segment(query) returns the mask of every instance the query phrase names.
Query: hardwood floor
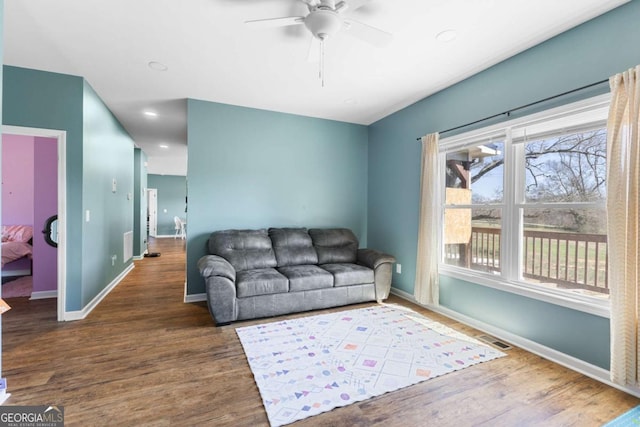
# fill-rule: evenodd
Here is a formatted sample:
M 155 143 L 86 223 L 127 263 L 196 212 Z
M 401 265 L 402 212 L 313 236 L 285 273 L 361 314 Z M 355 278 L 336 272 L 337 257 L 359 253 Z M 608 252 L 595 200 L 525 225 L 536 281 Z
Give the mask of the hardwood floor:
M 263 322 L 253 321 L 218 328 L 214 326 L 205 303 L 184 304 L 184 240 L 159 239 L 150 243 L 150 250 L 161 252 L 161 257 L 138 260 L 134 269 L 85 320 L 63 323 L 56 322 L 56 300 L 10 299 L 11 310 L 2 316 L 2 366 L 11 394 L 8 405 L 36 405 L 51 404 L 64 406 L 66 426 L 268 426 L 266 414 L 234 327 Z M 443 376 L 391 393 L 298 422 L 296 426 L 521 426 L 599 426 L 639 404 L 638 399 L 515 347 L 506 357 Z M 404 305 L 470 335 L 478 335 L 477 331 L 392 296 L 390 302 Z

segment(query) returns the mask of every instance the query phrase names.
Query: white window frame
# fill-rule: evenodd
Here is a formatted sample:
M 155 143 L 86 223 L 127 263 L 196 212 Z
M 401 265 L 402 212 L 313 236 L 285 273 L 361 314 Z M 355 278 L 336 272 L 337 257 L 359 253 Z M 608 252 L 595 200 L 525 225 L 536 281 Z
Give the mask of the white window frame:
M 561 290 L 539 286 L 520 280 L 522 241 L 521 221 L 516 221 L 517 210 L 524 207 L 549 206 L 545 204 L 524 203 L 523 183 L 515 180 L 524 180 L 524 164 L 520 165 L 513 161 L 524 148 L 524 140 L 564 132 L 578 132 L 595 123 L 606 125 L 611 95 L 606 94 L 537 113 L 450 137 L 441 139 L 439 148 L 440 154 L 440 170 L 445 171 L 446 154 L 481 141 L 495 140 L 497 135 L 506 135 L 504 147 L 504 187 L 501 224 L 504 235 L 518 237 L 501 240 L 500 262 L 501 270 L 500 275 L 474 270 L 444 263 L 444 227 L 440 227 L 438 244 L 441 249 L 439 268 L 440 274 L 573 309 L 608 318 L 610 314 L 610 305 L 608 300 L 576 294 Z M 443 190 L 441 196 L 441 223 L 444 224 L 445 199 Z M 584 203 L 584 207 L 603 207 L 605 202 Z M 456 208 L 476 208 L 490 205 L 457 205 Z M 439 174 L 439 188 L 444 188 L 444 174 Z M 562 207 L 560 203 L 554 207 Z

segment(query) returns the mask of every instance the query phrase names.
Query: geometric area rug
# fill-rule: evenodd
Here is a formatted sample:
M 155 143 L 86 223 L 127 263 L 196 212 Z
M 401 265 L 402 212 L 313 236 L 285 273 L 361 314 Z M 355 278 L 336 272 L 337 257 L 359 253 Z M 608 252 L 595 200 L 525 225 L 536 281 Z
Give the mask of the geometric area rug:
M 640 406 L 636 406 L 636 407 L 630 410 L 613 420 L 604 425 L 603 427 L 634 427 L 640 425 Z
M 418 383 L 438 376 L 507 355 L 498 350 L 405 308 L 387 305 L 378 305 L 370 307 L 236 328 L 236 332 L 241 342 L 262 398 L 270 424 L 274 427 L 283 425 Z

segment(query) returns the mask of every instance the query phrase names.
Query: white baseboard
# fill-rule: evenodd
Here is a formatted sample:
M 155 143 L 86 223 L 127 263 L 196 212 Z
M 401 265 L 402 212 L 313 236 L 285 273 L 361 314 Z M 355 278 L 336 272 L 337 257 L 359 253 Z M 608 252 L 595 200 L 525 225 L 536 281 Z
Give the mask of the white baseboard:
M 434 306 L 421 304 L 416 301 L 414 296 L 398 289 L 392 288 L 391 293 L 401 298 L 420 306 L 440 314 L 491 335 L 539 356 L 615 388 L 637 397 L 640 397 L 640 388 L 636 388 L 615 384 L 610 379 L 610 371 L 591 364 L 579 359 L 525 338 L 502 329 L 457 312 L 442 306 Z
M 57 290 L 50 290 L 48 291 L 42 291 L 32 292 L 30 299 L 31 300 L 46 299 L 53 298 L 57 298 Z
M 132 263 L 122 272 L 106 287 L 81 310 L 75 311 L 66 311 L 63 315 L 63 320 L 66 321 L 82 320 L 114 289 L 135 267 L 134 263 Z
M 192 303 L 206 301 L 206 293 L 203 293 L 199 294 L 193 294 L 187 295 L 185 294 L 184 298 L 184 302 L 187 303 Z
M 146 254 L 150 253 L 149 252 L 147 247 L 141 255 L 135 256 L 133 257 L 134 261 L 139 261 L 144 259 Z

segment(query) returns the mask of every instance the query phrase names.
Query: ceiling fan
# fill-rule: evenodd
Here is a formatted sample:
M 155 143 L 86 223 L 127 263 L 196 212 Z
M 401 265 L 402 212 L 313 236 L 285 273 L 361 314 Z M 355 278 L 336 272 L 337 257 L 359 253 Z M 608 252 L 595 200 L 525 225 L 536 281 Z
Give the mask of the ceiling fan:
M 342 0 L 337 2 L 333 0 L 299 0 L 307 5 L 309 12 L 306 16 L 295 16 L 244 21 L 245 23 L 257 28 L 267 28 L 298 25 L 303 25 L 309 30 L 313 37 L 309 52 L 309 58 L 312 58 L 317 49 L 317 45 L 320 44 L 320 77 L 323 81 L 324 42 L 342 31 L 375 46 L 380 47 L 389 43 L 393 36 L 387 32 L 352 19 L 344 15 L 347 10 L 354 11 L 369 3 L 372 0 Z
M 343 16 L 347 10 L 354 11 L 367 4 L 372 0 L 342 0 L 337 2 L 333 0 L 299 0 L 307 5 L 309 12 L 306 16 L 296 16 L 245 21 L 248 25 L 265 28 L 296 25 L 304 24 L 314 37 L 322 41 L 333 36 L 342 30 L 349 34 L 373 45 L 380 46 L 390 42 L 392 38 L 391 34 L 382 30 Z

